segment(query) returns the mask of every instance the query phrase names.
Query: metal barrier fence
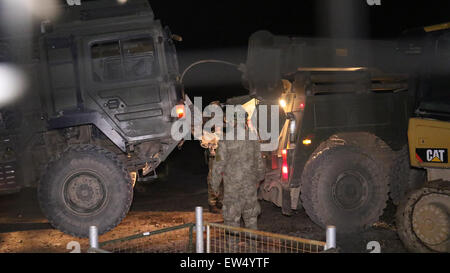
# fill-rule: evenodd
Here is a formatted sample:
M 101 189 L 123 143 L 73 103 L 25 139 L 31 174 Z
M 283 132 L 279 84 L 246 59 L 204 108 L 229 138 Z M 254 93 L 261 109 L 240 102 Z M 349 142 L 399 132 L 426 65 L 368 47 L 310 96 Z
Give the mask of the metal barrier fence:
M 90 252 L 96 252 L 127 253 L 190 253 L 194 252 L 193 229 L 195 225 L 191 223 L 186 224 L 134 235 L 123 238 L 108 241 L 99 243 L 97 248 L 91 246 Z
M 95 253 L 203 253 L 206 245 L 206 253 L 317 253 L 336 248 L 336 228 L 332 226 L 328 226 L 326 236 L 328 242 L 323 242 L 284 235 L 242 228 L 227 226 L 216 223 L 203 223 L 202 211 L 202 207 L 196 207 L 196 224 L 192 223 L 134 235 L 122 238 L 99 243 L 97 227 L 90 227 L 90 248 L 87 252 Z M 194 232 L 196 236 L 194 240 Z M 206 243 L 204 240 L 206 236 Z
M 271 233 L 241 228 L 227 226 L 214 223 L 206 223 L 206 252 L 209 253 L 318 253 L 326 250 L 326 243 L 322 242 L 278 234 Z

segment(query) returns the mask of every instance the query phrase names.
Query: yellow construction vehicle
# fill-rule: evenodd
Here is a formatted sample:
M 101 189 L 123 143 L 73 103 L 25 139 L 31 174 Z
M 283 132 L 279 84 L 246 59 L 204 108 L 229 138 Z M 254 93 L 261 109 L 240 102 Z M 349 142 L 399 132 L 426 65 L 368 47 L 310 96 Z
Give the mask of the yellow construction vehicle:
M 397 214 L 397 228 L 399 236 L 408 250 L 412 252 L 450 252 L 450 165 L 449 161 L 450 139 L 450 104 L 443 102 L 436 104 L 422 104 L 418 118 L 412 118 L 409 123 L 409 142 L 410 162 L 413 167 L 427 169 L 428 181 L 425 186 L 408 194 L 398 207 Z

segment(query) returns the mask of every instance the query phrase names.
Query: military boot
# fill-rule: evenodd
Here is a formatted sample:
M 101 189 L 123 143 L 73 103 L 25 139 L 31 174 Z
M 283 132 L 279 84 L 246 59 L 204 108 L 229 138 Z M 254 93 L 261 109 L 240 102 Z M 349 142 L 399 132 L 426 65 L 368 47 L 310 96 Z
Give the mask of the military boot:
M 222 212 L 222 210 L 221 209 L 216 206 L 218 205 L 209 205 L 209 211 L 214 214 L 221 214 Z

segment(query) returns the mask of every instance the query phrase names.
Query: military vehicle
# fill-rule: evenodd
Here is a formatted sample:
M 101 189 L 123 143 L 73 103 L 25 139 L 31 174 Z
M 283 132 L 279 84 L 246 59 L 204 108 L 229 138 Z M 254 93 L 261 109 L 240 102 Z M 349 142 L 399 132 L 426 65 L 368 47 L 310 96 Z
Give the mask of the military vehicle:
M 449 94 L 444 91 L 450 82 L 443 77 L 450 72 L 448 49 L 448 24 L 407 31 L 398 41 L 339 40 L 276 36 L 264 31 L 255 33 L 250 39 L 246 73 L 244 78 L 252 96 L 259 99 L 261 105 L 279 103 L 281 107 L 280 116 L 281 127 L 278 150 L 265 155 L 269 169 L 265 182 L 260 186 L 259 197 L 282 207 L 283 214 L 292 215 L 292 210 L 302 206 L 313 221 L 321 226 L 336 225 L 339 233 L 347 233 L 361 231 L 375 223 L 382 214 L 390 197 L 398 205 L 408 192 L 421 187 L 426 182 L 426 173 L 422 170 L 410 167 L 409 162 L 407 133 L 408 123 L 421 99 L 431 96 L 449 100 Z
M 115 1 L 103 1 L 83 2 L 81 6 L 64 6 L 59 20 L 41 22 L 40 31 L 25 46 L 20 38 L 12 37 L 2 39 L 3 60 L 14 63 L 27 72 L 28 89 L 22 99 L 1 109 L 1 147 L 2 151 L 0 192 L 11 192 L 39 181 L 38 198 L 42 210 L 52 225 L 64 232 L 79 237 L 88 237 L 89 226 L 97 225 L 100 235 L 117 226 L 129 210 L 133 197 L 133 188 L 136 176 L 144 178 L 155 175 L 156 169 L 179 143 L 171 138 L 170 131 L 172 123 L 183 116 L 184 94 L 178 81 L 179 75 L 176 51 L 170 30 L 163 27 L 146 1 L 134 0 L 120 5 Z M 32 48 L 29 54 L 21 46 Z M 171 115 L 174 108 L 179 116 Z
M 2 151 L 0 191 L 12 192 L 40 179 L 38 190 L 41 208 L 53 226 L 67 233 L 81 237 L 87 236 L 89 226 L 96 225 L 102 234 L 115 227 L 125 216 L 131 204 L 135 177 L 143 179 L 155 173 L 156 169 L 179 143 L 170 137 L 170 127 L 177 118 L 170 115 L 174 106 L 182 118 L 185 97 L 180 86 L 177 59 L 172 34 L 157 21 L 147 1 L 133 0 L 121 5 L 119 10 L 111 1 L 83 2 L 82 6 L 66 7 L 58 22 L 43 21 L 40 31 L 27 45 L 14 38 L 2 39 L 2 58 L 20 65 L 27 73 L 30 88 L 23 99 L 1 109 L 1 146 Z M 312 220 L 321 225 L 335 224 L 342 233 L 360 230 L 376 221 L 385 207 L 389 194 L 397 204 L 407 192 L 425 183 L 425 173 L 407 165 L 408 154 L 406 133 L 408 120 L 413 112 L 416 97 L 435 82 L 427 78 L 430 74 L 422 64 L 426 53 L 449 55 L 447 51 L 432 45 L 443 44 L 448 40 L 441 26 L 425 29 L 434 36 L 417 45 L 415 39 L 402 43 L 292 38 L 275 36 L 265 32 L 256 33 L 250 40 L 249 53 L 244 78 L 252 96 L 264 104 L 281 103 L 283 128 L 280 133 L 280 145 L 277 151 L 265 155 L 272 169 L 260 190 L 261 197 L 277 204 L 288 214 L 302 203 Z M 289 81 L 288 88 L 282 88 L 283 79 Z M 21 47 L 34 49 L 25 52 Z
M 450 102 L 428 102 L 422 104 L 418 109 L 416 117 L 410 120 L 409 129 L 409 152 L 411 165 L 418 168 L 423 168 L 427 170 L 429 182 L 422 188 L 409 192 L 397 209 L 397 229 L 399 236 L 408 250 L 412 252 L 439 252 L 446 253 L 450 252 L 450 165 L 449 161 L 450 137 Z

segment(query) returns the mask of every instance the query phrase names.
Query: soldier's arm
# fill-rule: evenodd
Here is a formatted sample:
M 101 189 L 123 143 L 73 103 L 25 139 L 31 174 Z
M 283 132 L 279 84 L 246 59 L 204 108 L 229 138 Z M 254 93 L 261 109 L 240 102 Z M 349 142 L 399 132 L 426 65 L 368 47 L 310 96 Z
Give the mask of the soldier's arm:
M 217 193 L 219 192 L 219 187 L 222 180 L 223 173 L 225 169 L 226 163 L 226 151 L 227 151 L 225 142 L 223 141 L 218 143 L 219 144 L 212 166 L 213 164 L 212 169 L 211 186 L 214 192 Z
M 262 157 L 262 155 L 260 147 L 261 146 L 259 142 L 257 141 L 255 141 L 255 145 L 256 145 L 255 149 L 256 161 L 258 177 L 258 182 L 264 180 L 265 178 L 265 173 L 266 169 L 264 161 Z

